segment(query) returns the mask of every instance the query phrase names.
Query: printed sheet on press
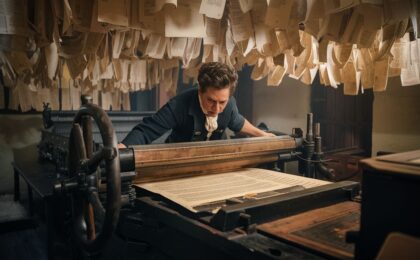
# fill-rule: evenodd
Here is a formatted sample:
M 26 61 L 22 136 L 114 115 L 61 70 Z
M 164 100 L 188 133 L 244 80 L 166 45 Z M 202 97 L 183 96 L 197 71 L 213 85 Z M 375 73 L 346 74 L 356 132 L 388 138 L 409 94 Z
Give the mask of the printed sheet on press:
M 298 185 L 304 188 L 310 188 L 328 184 L 329 182 L 285 173 L 262 169 L 252 168 L 247 168 L 224 173 L 171 180 L 140 184 L 136 184 L 135 186 L 163 196 L 193 212 L 199 211 L 200 206 L 232 198 L 251 196 L 255 194 L 290 188 Z

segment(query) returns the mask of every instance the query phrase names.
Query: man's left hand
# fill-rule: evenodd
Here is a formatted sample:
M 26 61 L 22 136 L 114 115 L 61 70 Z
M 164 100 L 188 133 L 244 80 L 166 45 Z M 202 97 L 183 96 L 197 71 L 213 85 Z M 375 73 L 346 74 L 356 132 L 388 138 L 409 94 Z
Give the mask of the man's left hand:
M 268 132 L 264 132 L 264 135 L 262 136 L 269 137 L 275 137 L 276 135 L 272 133 Z

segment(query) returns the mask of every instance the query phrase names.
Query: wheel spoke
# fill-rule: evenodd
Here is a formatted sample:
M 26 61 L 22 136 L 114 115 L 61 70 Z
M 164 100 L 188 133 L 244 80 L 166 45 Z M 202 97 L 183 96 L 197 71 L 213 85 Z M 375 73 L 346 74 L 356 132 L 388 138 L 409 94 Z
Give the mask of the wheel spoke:
M 95 221 L 94 220 L 95 216 L 94 215 L 94 211 L 92 206 L 89 202 L 85 201 L 84 204 L 84 212 L 85 212 L 84 216 L 86 224 L 86 228 L 87 238 L 88 240 L 92 240 L 96 239 Z
M 96 170 L 104 156 L 103 153 L 103 149 L 101 149 L 93 154 L 85 163 L 89 170 L 89 173 L 96 171 Z
M 83 136 L 82 130 L 79 124 L 75 123 L 72 128 L 70 133 L 69 148 L 69 170 L 70 176 L 72 176 L 76 174 L 80 167 L 80 161 L 86 159 L 86 151 Z
M 81 120 L 82 122 L 84 142 L 86 148 L 86 152 L 87 158 L 91 158 L 92 157 L 93 149 L 93 139 L 92 124 L 92 120 L 90 116 L 88 115 L 84 115 Z
M 88 201 L 92 206 L 94 211 L 95 217 L 95 221 L 102 223 L 104 223 L 103 222 L 105 215 L 105 209 L 104 209 L 100 200 L 97 192 L 95 191 L 90 191 L 88 194 Z

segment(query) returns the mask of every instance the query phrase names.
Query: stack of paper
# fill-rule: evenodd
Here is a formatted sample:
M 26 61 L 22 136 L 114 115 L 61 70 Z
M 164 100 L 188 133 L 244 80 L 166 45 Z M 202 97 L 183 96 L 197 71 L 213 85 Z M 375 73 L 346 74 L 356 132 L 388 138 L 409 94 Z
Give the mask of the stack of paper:
M 0 0 L 0 68 L 6 87 L 10 88 L 11 102 L 8 108 L 25 110 L 42 108 L 42 102 L 47 102 L 55 106 L 58 93 L 62 94 L 60 106 L 64 109 L 77 109 L 79 105 L 78 96 L 90 92 L 104 109 L 123 109 L 129 107 L 127 93 L 149 89 L 158 85 L 171 93 L 175 93 L 178 81 L 178 69 L 184 69 L 184 81 L 195 80 L 200 66 L 203 62 L 217 61 L 229 64 L 239 70 L 246 64 L 254 66 L 251 77 L 255 80 L 266 78 L 268 86 L 279 86 L 286 75 L 310 86 L 318 72 L 322 84 L 335 87 L 343 83 L 345 95 L 356 95 L 369 88 L 378 91 L 386 91 L 387 77 L 400 76 L 403 86 L 420 84 L 419 12 L 420 8 L 418 1 L 404 0 L 342 0 L 338 1 L 310 0 L 305 1 L 283 0 L 254 1 L 250 0 L 83 0 L 35 1 L 29 5 L 29 0 Z M 33 7 L 34 13 L 28 17 L 28 6 Z M 0 94 L 0 106 L 4 106 L 4 97 Z M 46 88 L 50 95 L 43 94 Z M 30 94 L 38 97 L 29 99 Z

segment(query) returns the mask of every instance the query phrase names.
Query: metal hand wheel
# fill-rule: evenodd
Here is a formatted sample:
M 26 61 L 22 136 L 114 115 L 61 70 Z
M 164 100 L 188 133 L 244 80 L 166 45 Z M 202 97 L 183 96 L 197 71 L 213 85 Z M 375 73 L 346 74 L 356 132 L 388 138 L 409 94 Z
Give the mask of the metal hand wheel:
M 69 178 L 56 186 L 56 190 L 60 189 L 71 193 L 73 225 L 72 229 L 75 239 L 78 244 L 84 251 L 92 254 L 100 251 L 111 237 L 116 227 L 118 221 L 121 205 L 121 187 L 119 153 L 117 146 L 117 139 L 110 120 L 106 113 L 96 105 L 85 102 L 75 117 L 73 122 L 73 126 L 70 133 L 69 148 Z M 103 147 L 97 151 L 93 152 L 92 118 L 98 126 L 103 143 Z M 106 201 L 103 206 L 98 195 L 101 180 L 99 164 L 104 164 L 106 180 Z

